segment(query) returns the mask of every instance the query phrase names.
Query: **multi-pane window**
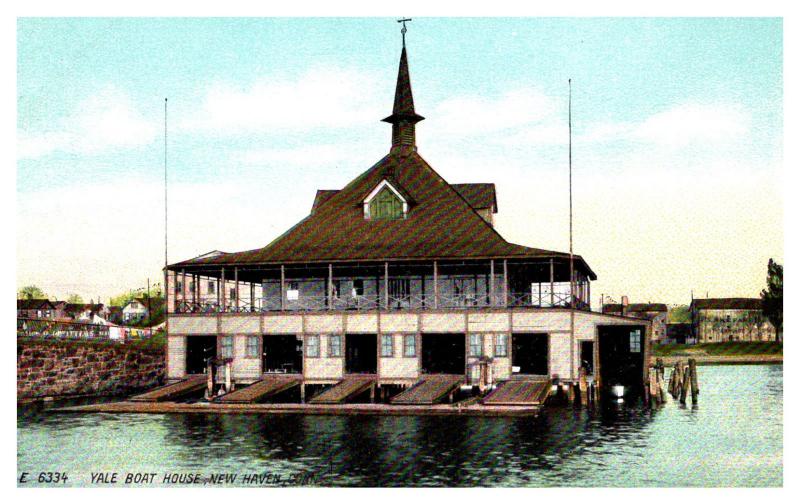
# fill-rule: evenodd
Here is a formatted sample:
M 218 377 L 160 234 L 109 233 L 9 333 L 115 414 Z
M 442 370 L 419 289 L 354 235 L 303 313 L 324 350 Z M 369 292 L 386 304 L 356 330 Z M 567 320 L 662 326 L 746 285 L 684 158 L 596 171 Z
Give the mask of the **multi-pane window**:
M 259 336 L 251 335 L 247 336 L 246 345 L 246 356 L 249 358 L 257 358 L 259 353 Z
M 229 289 L 230 294 L 229 297 L 234 300 L 236 299 L 236 289 L 232 287 L 232 288 Z
M 381 335 L 381 357 L 393 357 L 393 335 Z
M 469 356 L 474 357 L 480 357 L 483 353 L 483 339 L 481 334 L 470 334 L 469 339 Z
M 373 199 L 369 202 L 369 218 L 374 219 L 401 219 L 404 217 L 403 206 L 403 202 L 392 190 L 387 187 L 383 187 Z
M 403 342 L 403 353 L 404 357 L 416 357 L 416 335 L 404 335 Z
M 339 335 L 332 335 L 328 337 L 329 343 L 329 357 L 341 357 L 342 353 L 342 344 L 341 346 L 342 337 Z
M 630 334 L 630 353 L 641 353 L 641 330 L 633 330 Z
M 233 336 L 223 336 L 221 339 L 221 356 L 224 358 L 233 358 Z
M 318 335 L 310 335 L 305 337 L 306 351 L 306 357 L 320 357 L 320 341 Z
M 209 280 L 208 283 L 208 293 L 211 294 L 215 294 L 216 292 L 216 286 L 214 281 L 213 280 Z
M 176 280 L 175 287 L 175 293 L 177 294 L 182 293 L 183 287 L 181 280 Z
M 195 289 L 195 283 L 194 281 L 190 281 L 189 284 L 189 291 L 192 293 L 194 293 Z
M 504 333 L 495 335 L 494 349 L 493 354 L 496 357 L 508 357 L 508 335 Z

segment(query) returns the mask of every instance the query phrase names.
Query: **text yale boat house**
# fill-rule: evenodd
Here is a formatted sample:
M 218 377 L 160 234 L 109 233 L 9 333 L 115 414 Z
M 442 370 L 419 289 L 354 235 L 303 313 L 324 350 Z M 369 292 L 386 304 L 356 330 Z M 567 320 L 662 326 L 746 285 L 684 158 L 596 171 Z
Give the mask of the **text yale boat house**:
M 319 391 L 350 378 L 379 390 L 381 398 L 431 377 L 446 376 L 463 386 L 480 383 L 490 388 L 504 381 L 527 377 L 577 381 L 581 367 L 591 376 L 602 364 L 621 373 L 643 373 L 648 322 L 590 312 L 590 282 L 597 277 L 581 256 L 574 256 L 574 286 L 571 290 L 569 254 L 509 243 L 493 228 L 493 216 L 498 210 L 494 183 L 449 184 L 417 153 L 414 124 L 425 119 L 415 112 L 405 46 L 402 50 L 392 114 L 382 120 L 392 127 L 390 152 L 340 190 L 318 190 L 309 215 L 264 248 L 234 253 L 214 252 L 168 266 L 168 377 L 173 380 L 206 373 L 211 358 L 227 364 L 227 381 L 239 386 L 279 375 L 286 381 Z

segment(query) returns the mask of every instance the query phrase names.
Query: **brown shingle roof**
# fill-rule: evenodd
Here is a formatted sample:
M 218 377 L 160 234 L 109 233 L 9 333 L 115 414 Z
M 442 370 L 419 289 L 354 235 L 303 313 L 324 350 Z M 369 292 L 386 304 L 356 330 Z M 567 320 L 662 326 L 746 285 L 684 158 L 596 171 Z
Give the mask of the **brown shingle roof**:
M 17 299 L 17 310 L 27 310 L 50 309 L 54 309 L 55 307 L 52 302 L 47 299 L 39 299 L 36 298 L 32 299 Z
M 626 312 L 632 313 L 651 312 L 667 312 L 668 308 L 666 304 L 658 303 L 637 303 L 633 304 L 629 304 L 626 308 Z M 603 307 L 603 313 L 618 313 L 622 311 L 622 304 L 605 304 Z
M 694 299 L 692 303 L 693 307 L 699 310 L 706 309 L 731 309 L 754 310 L 762 310 L 762 303 L 760 298 L 707 298 L 705 299 Z
M 450 184 L 474 209 L 484 209 L 489 208 L 493 209 L 493 213 L 497 213 L 497 204 L 495 186 L 493 183 L 471 183 L 467 184 Z
M 407 156 L 389 154 L 338 192 L 326 196 L 325 200 L 317 205 L 314 212 L 263 248 L 176 263 L 170 267 L 191 265 L 262 264 L 365 260 L 458 258 L 462 259 L 500 257 L 513 258 L 567 258 L 568 254 L 527 247 L 507 242 L 483 219 L 466 200 L 415 152 Z M 388 220 L 366 220 L 363 215 L 362 199 L 386 177 L 386 173 L 391 173 L 392 177 L 415 202 L 406 219 Z M 581 257 L 575 255 L 576 265 L 596 278 Z

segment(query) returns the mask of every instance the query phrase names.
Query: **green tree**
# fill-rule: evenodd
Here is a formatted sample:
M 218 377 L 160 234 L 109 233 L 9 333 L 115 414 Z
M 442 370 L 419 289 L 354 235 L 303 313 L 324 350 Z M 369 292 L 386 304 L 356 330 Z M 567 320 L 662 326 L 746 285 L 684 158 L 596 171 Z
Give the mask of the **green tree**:
M 768 265 L 767 279 L 767 288 L 761 291 L 762 309 L 765 315 L 770 321 L 776 329 L 776 340 L 782 339 L 783 299 L 783 266 L 770 258 Z
M 29 285 L 24 287 L 18 291 L 18 299 L 47 299 L 48 297 L 46 293 L 36 285 Z
M 668 314 L 668 322 L 673 324 L 682 323 L 691 323 L 691 316 L 690 307 L 687 305 L 677 305 L 670 308 Z
M 77 304 L 83 304 L 84 302 L 83 298 L 79 295 L 75 293 L 70 293 L 72 294 L 69 294 L 66 300 L 68 303 Z

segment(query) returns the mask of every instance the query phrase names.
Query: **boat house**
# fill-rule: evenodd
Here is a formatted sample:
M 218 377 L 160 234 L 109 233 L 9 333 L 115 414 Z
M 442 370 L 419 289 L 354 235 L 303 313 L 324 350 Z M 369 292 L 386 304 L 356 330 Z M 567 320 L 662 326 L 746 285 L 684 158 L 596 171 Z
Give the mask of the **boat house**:
M 392 126 L 389 153 L 341 189 L 317 191 L 307 216 L 263 248 L 231 253 L 216 251 L 166 267 L 168 291 L 168 379 L 175 380 L 206 373 L 211 358 L 227 364 L 214 373 L 235 388 L 269 379 L 300 388 L 301 398 L 313 400 L 313 392 L 325 400 L 325 391 L 344 387 L 348 390 L 330 398 L 332 403 L 354 395 L 346 391 L 370 390 L 372 399 L 389 401 L 402 392 L 438 380 L 463 388 L 480 386 L 491 390 L 510 380 L 543 380 L 549 383 L 576 383 L 581 374 L 618 381 L 625 376 L 641 384 L 649 345 L 650 321 L 590 311 L 591 282 L 598 277 L 582 256 L 543 249 L 507 242 L 493 226 L 493 215 L 498 212 L 497 194 L 493 183 L 449 184 L 418 153 L 414 126 L 424 118 L 415 111 L 405 43 L 401 52 L 392 114 L 382 120 Z

